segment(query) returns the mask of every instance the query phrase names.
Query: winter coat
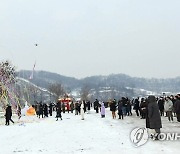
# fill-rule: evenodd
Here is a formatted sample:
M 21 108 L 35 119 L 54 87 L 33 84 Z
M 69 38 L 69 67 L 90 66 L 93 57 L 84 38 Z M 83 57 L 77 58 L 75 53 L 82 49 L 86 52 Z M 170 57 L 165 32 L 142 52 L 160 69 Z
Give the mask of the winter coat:
M 148 99 L 148 112 L 147 110 L 148 115 L 146 119 L 146 127 L 152 129 L 157 129 L 162 128 L 161 119 L 158 105 L 156 101 L 156 100 L 155 96 L 149 96 Z
M 78 102 L 76 102 L 75 105 L 74 105 L 76 110 L 78 110 Z
M 39 113 L 40 111 L 40 104 L 37 104 L 36 108 L 36 112 Z
M 99 101 L 97 99 L 94 103 L 94 109 L 97 109 L 99 106 Z
M 142 103 L 141 101 L 140 108 L 140 109 L 142 113 L 146 113 L 147 107 L 147 103 L 148 102 L 144 101 Z
M 90 101 L 87 101 L 87 107 L 89 111 L 90 109 L 91 105 L 90 107 Z
M 49 108 L 49 112 L 52 112 L 53 105 L 54 104 L 50 103 Z
M 101 115 L 105 115 L 105 107 L 103 102 L 101 105 Z
M 165 112 L 170 111 L 174 110 L 173 109 L 173 104 L 171 100 L 167 100 L 166 102 L 165 100 L 164 106 L 164 110 Z
M 56 111 L 57 113 L 56 117 L 61 117 L 61 103 L 57 103 L 56 107 Z
M 174 109 L 176 113 L 176 114 L 180 114 L 180 100 L 179 99 L 175 102 L 174 107 Z
M 162 99 L 161 98 L 158 102 L 159 109 L 160 111 L 164 111 L 164 100 Z
M 46 104 L 44 104 L 44 115 L 47 116 L 48 116 L 48 108 Z
M 39 109 L 39 114 L 43 114 L 43 105 L 41 103 Z
M 122 105 L 123 107 L 127 107 L 128 104 L 126 99 L 123 97 L 122 100 Z
M 139 100 L 137 99 L 135 99 L 134 106 L 133 110 L 134 109 L 135 110 L 139 110 L 140 108 L 139 104 Z
M 12 111 L 11 106 L 8 106 L 6 109 L 6 111 L 5 116 L 7 120 L 10 120 L 12 115 Z
M 119 101 L 118 104 L 118 112 L 121 111 L 122 111 L 122 109 L 123 105 L 121 101 Z
M 110 111 L 116 111 L 116 103 L 114 102 L 113 101 L 110 105 Z
M 80 107 L 81 109 L 81 119 L 84 120 L 84 103 L 82 103 Z
M 118 104 L 118 115 L 122 115 L 123 114 L 122 111 L 123 105 L 121 101 L 119 101 Z

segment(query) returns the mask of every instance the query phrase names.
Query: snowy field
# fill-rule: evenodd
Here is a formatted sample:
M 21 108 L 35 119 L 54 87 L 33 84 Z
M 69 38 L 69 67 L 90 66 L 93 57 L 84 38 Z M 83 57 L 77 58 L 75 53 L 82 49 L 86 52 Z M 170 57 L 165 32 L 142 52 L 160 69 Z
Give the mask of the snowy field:
M 0 118 L 0 154 L 112 154 L 137 154 L 135 153 L 142 154 L 169 154 L 173 153 L 175 154 L 180 152 L 180 141 L 156 141 L 150 140 L 144 145 L 140 147 L 136 147 L 131 143 L 130 138 L 130 133 L 133 128 L 138 127 L 145 127 L 145 120 L 139 119 L 139 117 L 131 116 L 127 117 L 123 120 L 117 119 L 113 120 L 109 111 L 107 108 L 106 118 L 102 119 L 98 113 L 97 115 L 93 109 L 90 114 L 85 114 L 85 120 L 83 121 L 80 116 L 76 116 L 73 114 L 69 113 L 62 114 L 63 120 L 56 121 L 55 116 L 49 118 L 39 119 L 35 116 L 31 117 L 23 117 L 19 122 L 16 117 L 13 117 L 15 124 L 11 124 L 10 126 L 4 126 L 4 119 Z M 180 123 L 177 123 L 176 120 L 172 123 L 168 122 L 167 117 L 162 117 L 163 128 L 161 132 L 167 132 L 171 131 L 180 133 Z

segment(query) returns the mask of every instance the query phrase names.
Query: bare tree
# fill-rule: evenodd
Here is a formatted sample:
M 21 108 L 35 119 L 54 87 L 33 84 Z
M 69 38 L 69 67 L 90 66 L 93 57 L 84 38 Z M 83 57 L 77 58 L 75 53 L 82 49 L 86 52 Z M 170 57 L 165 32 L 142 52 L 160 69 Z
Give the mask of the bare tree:
M 52 83 L 54 84 L 50 84 L 48 89 L 49 89 L 50 92 L 55 94 L 57 97 L 58 100 L 59 96 L 61 96 L 65 94 L 65 91 L 63 86 L 61 85 L 63 84 L 57 83 Z
M 30 92 L 33 97 L 34 103 L 36 101 L 37 97 L 38 89 L 36 87 L 32 86 L 30 86 L 29 89 Z
M 1 99 L 8 100 L 5 98 L 9 98 L 8 94 L 11 93 L 12 93 L 12 85 L 14 85 L 16 81 L 15 67 L 8 61 L 2 61 L 4 62 L 0 62 L 0 101 L 1 103 Z M 8 101 L 7 102 L 8 104 Z
M 90 89 L 89 86 L 85 85 L 84 85 L 81 90 L 81 99 L 84 100 L 88 100 L 90 98 L 88 97 L 90 93 Z

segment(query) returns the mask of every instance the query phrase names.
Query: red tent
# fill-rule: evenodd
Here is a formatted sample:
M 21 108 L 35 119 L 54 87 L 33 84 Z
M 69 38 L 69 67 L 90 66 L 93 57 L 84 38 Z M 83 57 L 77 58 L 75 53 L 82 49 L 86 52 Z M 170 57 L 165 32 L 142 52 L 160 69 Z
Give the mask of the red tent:
M 66 110 L 70 110 L 70 104 L 72 101 L 72 99 L 68 97 L 64 98 L 62 98 L 58 99 L 58 101 L 65 104 Z

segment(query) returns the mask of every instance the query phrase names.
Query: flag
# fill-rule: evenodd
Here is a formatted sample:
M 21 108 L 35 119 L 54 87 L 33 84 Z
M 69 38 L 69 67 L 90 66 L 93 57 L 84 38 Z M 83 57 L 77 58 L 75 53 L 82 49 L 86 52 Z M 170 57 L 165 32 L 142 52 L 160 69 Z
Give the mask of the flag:
M 36 64 L 36 63 L 35 61 L 33 68 L 32 73 L 29 78 L 31 81 L 33 79 L 34 75 L 34 71 Z

